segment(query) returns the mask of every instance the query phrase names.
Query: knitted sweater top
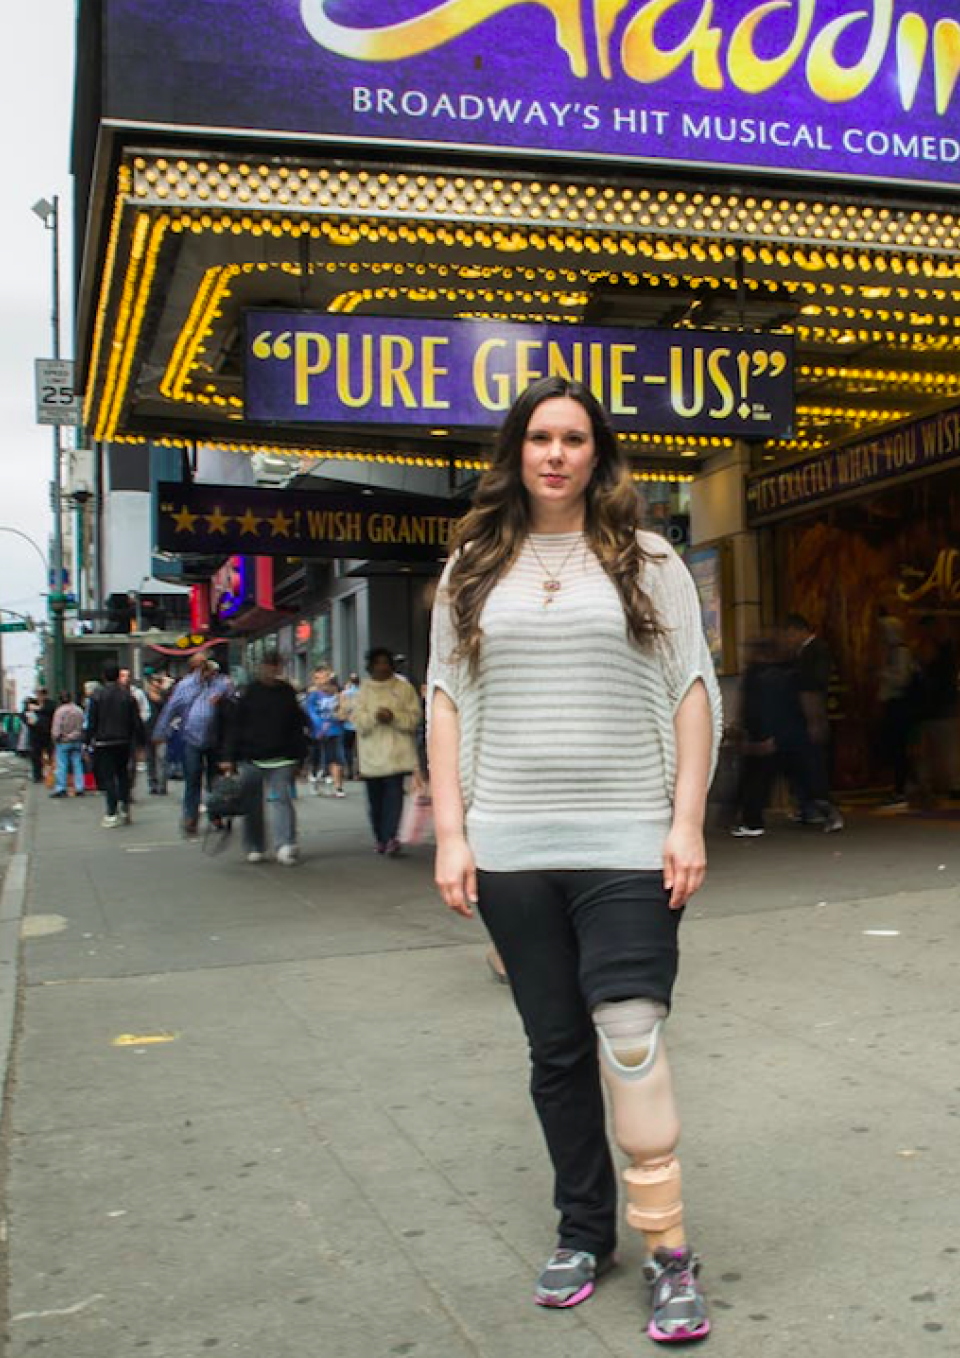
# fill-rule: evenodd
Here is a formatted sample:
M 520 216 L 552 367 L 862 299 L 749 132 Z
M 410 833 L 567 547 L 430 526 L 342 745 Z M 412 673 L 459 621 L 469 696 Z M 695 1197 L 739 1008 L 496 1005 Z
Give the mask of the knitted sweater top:
M 483 639 L 478 675 L 471 677 L 466 663 L 455 661 L 456 636 L 446 587 L 453 561 L 444 569 L 433 610 L 428 710 L 439 687 L 458 708 L 460 736 L 459 769 L 466 814 L 466 833 L 479 869 L 490 871 L 620 869 L 647 870 L 662 868 L 664 842 L 671 823 L 676 771 L 675 712 L 695 681 L 704 682 L 713 716 L 713 764 L 723 723 L 719 690 L 704 634 L 695 584 L 682 561 L 662 537 L 642 531 L 640 544 L 653 558 L 644 565 L 643 588 L 651 600 L 664 634 L 643 649 L 628 638 L 620 596 L 581 534 L 530 535 L 514 564 L 489 595 L 481 617 Z M 561 586 L 544 605 L 544 567 L 561 578 Z

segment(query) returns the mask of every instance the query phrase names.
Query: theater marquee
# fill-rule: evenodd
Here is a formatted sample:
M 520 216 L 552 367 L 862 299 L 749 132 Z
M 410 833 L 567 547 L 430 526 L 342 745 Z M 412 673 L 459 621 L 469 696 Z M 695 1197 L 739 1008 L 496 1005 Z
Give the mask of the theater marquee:
M 873 438 L 836 447 L 775 471 L 754 473 L 746 487 L 748 519 L 752 527 L 802 513 L 809 509 L 894 480 L 936 471 L 960 462 L 960 409 L 951 409 L 917 422 L 900 425 Z
M 176 0 L 107 0 L 104 116 L 112 122 L 143 127 L 175 126 L 360 143 L 448 145 L 594 159 L 725 166 L 792 174 L 960 186 L 960 138 L 957 127 L 960 21 L 955 0 L 653 0 L 300 0 L 224 0 L 198 5 Z
M 438 498 L 398 495 L 264 490 L 166 481 L 158 486 L 156 517 L 157 550 L 178 554 L 351 558 L 406 562 L 436 561 L 448 556 L 452 533 L 466 506 Z
M 246 418 L 258 422 L 490 427 L 498 425 L 518 393 L 540 376 L 557 373 L 590 386 L 620 431 L 774 438 L 793 434 L 793 346 L 789 337 L 756 334 L 421 320 L 252 311 L 247 313 L 245 376 Z

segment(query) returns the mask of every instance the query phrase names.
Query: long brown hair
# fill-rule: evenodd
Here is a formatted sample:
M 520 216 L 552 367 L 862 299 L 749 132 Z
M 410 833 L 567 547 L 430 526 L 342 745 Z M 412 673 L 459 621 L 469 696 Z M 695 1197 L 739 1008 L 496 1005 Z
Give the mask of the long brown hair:
M 650 600 L 640 585 L 644 562 L 654 558 L 640 546 L 637 534 L 642 524 L 642 506 L 617 439 L 602 406 L 586 386 L 559 376 L 550 376 L 534 382 L 515 400 L 499 432 L 490 469 L 481 477 L 471 508 L 458 525 L 451 548 L 458 553 L 447 582 L 457 635 L 457 658 L 467 660 L 472 674 L 478 670 L 483 633 L 479 621 L 488 596 L 516 559 L 530 530 L 530 501 L 521 476 L 523 442 L 534 411 L 546 400 L 566 396 L 582 405 L 590 420 L 598 462 L 586 491 L 584 527 L 586 541 L 617 590 L 623 606 L 627 633 L 637 646 L 648 647 L 662 630 Z

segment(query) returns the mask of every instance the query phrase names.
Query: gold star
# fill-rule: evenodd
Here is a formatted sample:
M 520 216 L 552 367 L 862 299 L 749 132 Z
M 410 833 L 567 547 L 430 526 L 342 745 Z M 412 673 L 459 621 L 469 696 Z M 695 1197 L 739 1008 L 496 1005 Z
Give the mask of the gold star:
M 186 506 L 182 506 L 180 512 L 172 515 L 176 528 L 177 533 L 184 532 L 191 533 L 195 531 L 195 523 L 198 515 L 190 512 Z
M 207 520 L 209 533 L 225 533 L 231 517 L 223 515 L 218 505 L 211 514 L 210 512 L 205 516 Z
M 248 509 L 243 516 L 237 518 L 238 527 L 241 534 L 251 534 L 256 535 L 260 524 L 262 520 L 249 509 Z
M 267 520 L 271 526 L 273 537 L 282 536 L 289 537 L 289 531 L 293 521 L 292 518 L 284 515 L 282 509 L 278 509 L 276 514 L 271 518 Z

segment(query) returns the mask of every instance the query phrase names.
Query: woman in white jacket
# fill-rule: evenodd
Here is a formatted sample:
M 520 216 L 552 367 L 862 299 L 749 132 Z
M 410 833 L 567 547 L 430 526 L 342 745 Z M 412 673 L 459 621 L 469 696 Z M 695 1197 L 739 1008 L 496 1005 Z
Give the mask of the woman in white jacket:
M 368 678 L 361 683 L 353 714 L 357 735 L 360 776 L 365 781 L 371 822 L 377 853 L 397 856 L 401 850 L 398 831 L 402 809 L 404 777 L 417 767 L 416 733 L 421 717 L 420 700 L 413 686 L 395 672 L 394 656 L 387 648 L 373 648 L 367 655 Z

